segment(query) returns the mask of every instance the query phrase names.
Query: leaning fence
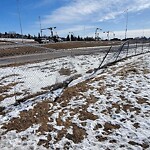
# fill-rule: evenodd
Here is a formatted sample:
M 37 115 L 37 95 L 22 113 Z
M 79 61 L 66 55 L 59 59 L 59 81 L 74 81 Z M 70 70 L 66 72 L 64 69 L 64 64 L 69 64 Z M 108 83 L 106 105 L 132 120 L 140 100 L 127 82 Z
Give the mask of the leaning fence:
M 98 70 L 111 64 L 122 60 L 127 58 L 131 57 L 145 53 L 150 52 L 150 41 L 144 40 L 138 40 L 134 41 L 128 40 L 126 41 L 120 46 L 116 48 L 117 47 L 110 46 L 108 50 L 106 51 L 104 56 L 100 63 L 99 67 L 95 69 L 95 73 Z

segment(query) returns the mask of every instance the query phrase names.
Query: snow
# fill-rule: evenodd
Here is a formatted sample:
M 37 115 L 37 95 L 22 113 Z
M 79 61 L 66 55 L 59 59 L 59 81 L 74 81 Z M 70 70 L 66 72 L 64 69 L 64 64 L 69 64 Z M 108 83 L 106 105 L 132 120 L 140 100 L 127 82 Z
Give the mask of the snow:
M 84 149 L 82 150 L 99 149 L 101 150 L 106 149 L 131 149 L 140 150 L 145 149 L 140 145 L 144 144 L 150 146 L 150 99 L 149 90 L 150 92 L 150 54 L 148 53 L 142 55 L 136 56 L 126 60 L 119 62 L 114 65 L 96 72 L 95 74 L 87 73 L 87 71 L 98 67 L 105 54 L 89 55 L 59 58 L 59 59 L 32 64 L 28 64 L 11 68 L 12 67 L 6 67 L 0 68 L 0 86 L 3 87 L 7 86 L 8 90 L 6 90 L 1 94 L 10 96 L 0 101 L 0 107 L 6 107 L 6 115 L 0 115 L 0 128 L 6 123 L 9 123 L 13 118 L 20 119 L 20 113 L 25 110 L 28 111 L 33 110 L 37 104 L 48 99 L 49 110 L 48 112 L 52 114 L 48 118 L 49 122 L 47 124 L 53 126 L 53 131 L 45 132 L 41 135 L 37 131 L 43 124 L 34 124 L 25 130 L 20 132 L 14 130 L 4 133 L 4 129 L 0 129 L 0 149 L 5 150 L 29 149 L 42 150 L 47 149 L 43 146 L 36 145 L 41 140 L 47 140 L 47 136 L 50 135 L 52 139 L 49 143 L 49 149 L 58 149 L 56 148 L 64 149 L 65 143 L 70 143 L 69 149 Z M 52 102 L 57 96 L 61 97 L 64 91 L 62 88 L 58 89 L 52 93 L 49 90 L 43 89 L 57 83 L 62 82 L 77 74 L 81 74 L 81 77 L 70 83 L 68 89 L 76 87 L 76 89 L 82 89 L 86 84 L 88 88 L 78 92 L 67 101 L 68 95 L 60 102 Z M 74 134 L 73 124 L 85 130 L 86 134 L 83 139 L 78 144 L 69 139 L 64 135 L 60 140 L 56 141 L 59 132 L 66 129 L 66 134 Z M 27 100 L 19 105 L 15 106 L 11 105 L 16 102 L 15 99 L 19 99 L 29 95 L 35 94 L 42 91 L 48 92 Z M 69 69 L 71 73 L 67 75 L 60 72 L 61 68 Z M 104 63 L 105 64 L 109 61 L 113 54 L 110 54 Z M 84 86 L 80 85 L 80 81 L 85 81 Z M 58 124 L 58 119 L 60 119 L 64 124 Z M 21 93 L 20 95 L 14 96 L 14 92 Z M 17 82 L 16 85 L 8 85 L 13 82 Z M 68 128 L 65 123 L 69 120 L 67 125 L 71 122 Z M 106 123 L 110 125 L 112 128 L 106 127 Z M 139 144 L 129 144 L 133 141 Z M 88 113 L 96 118 L 89 117 Z M 80 113 L 84 111 L 88 114 L 82 114 Z M 142 103 L 137 101 L 142 98 Z M 64 100 L 67 104 L 62 105 Z M 133 54 L 134 50 L 129 54 L 129 55 Z M 134 126 L 138 122 L 138 127 Z M 25 136 L 25 140 L 21 139 Z M 89 82 L 84 80 L 89 79 Z M 102 135 L 103 139 L 100 138 Z
M 16 42 L 22 42 L 22 39 L 12 38 L 0 38 L 1 41 L 5 41 Z M 24 42 L 34 42 L 34 39 L 23 39 Z

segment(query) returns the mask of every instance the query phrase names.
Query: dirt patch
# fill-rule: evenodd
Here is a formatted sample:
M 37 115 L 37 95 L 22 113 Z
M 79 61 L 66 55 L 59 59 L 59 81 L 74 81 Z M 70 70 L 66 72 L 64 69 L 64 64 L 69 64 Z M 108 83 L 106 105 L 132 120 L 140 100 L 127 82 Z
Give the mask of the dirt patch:
M 0 115 L 5 115 L 5 111 L 4 113 L 5 107 L 0 107 Z
M 104 94 L 107 87 L 104 85 L 102 85 L 98 88 L 96 88 L 101 95 Z
M 9 83 L 8 85 L 0 86 L 0 93 L 2 93 L 7 92 L 19 83 L 20 82 L 15 82 L 13 83 Z
M 25 111 L 20 112 L 20 116 L 17 118 L 13 118 L 7 125 L 7 123 L 2 126 L 2 129 L 6 129 L 6 132 L 13 130 L 17 130 L 15 131 L 18 132 L 24 131 L 28 128 L 34 124 L 42 124 L 43 126 L 43 123 L 47 123 L 49 120 L 48 118 L 51 114 L 52 113 L 47 111 L 49 111 L 49 103 L 51 102 L 47 101 L 46 101 L 39 103 L 34 107 L 35 108 L 28 111 L 24 110 Z
M 109 138 L 99 135 L 95 137 L 97 138 L 96 139 L 100 142 L 101 142 L 105 141 Z
M 132 141 L 127 142 L 131 145 L 135 146 L 136 145 L 140 146 L 145 149 L 149 148 L 149 147 L 148 143 L 144 143 L 142 144 Z
M 94 128 L 94 130 L 98 130 L 98 129 L 102 128 L 102 125 L 98 123 Z
M 150 105 L 150 103 L 148 99 L 144 98 L 136 97 L 138 105 L 139 104 L 146 104 Z
M 134 112 L 134 110 L 136 114 L 139 114 L 141 112 L 140 108 L 136 107 L 132 106 L 134 105 L 128 104 L 124 104 L 126 105 L 122 105 L 122 109 L 126 112 L 130 111 L 128 112 Z
M 138 123 L 134 123 L 133 125 L 136 129 L 139 128 L 140 128 L 140 124 Z
M 81 111 L 79 117 L 80 120 L 83 121 L 88 120 L 86 119 L 94 120 L 98 119 L 98 116 L 94 115 L 93 114 L 88 112 L 85 110 L 83 111 Z
M 117 76 L 121 76 L 125 77 L 129 74 L 139 74 L 139 72 L 136 68 L 132 66 L 127 66 L 129 67 L 125 67 L 117 72 L 116 74 Z
M 70 140 L 71 140 L 75 143 L 78 143 L 82 141 L 86 135 L 86 131 L 83 129 L 74 124 L 73 125 L 73 134 L 67 134 L 66 137 L 67 138 Z
M 60 103 L 62 107 L 67 106 L 68 101 L 73 97 L 81 95 L 83 97 L 84 97 L 81 93 L 81 92 L 85 92 L 89 90 L 89 89 L 93 90 L 91 89 L 95 89 L 94 88 L 87 84 L 87 81 L 83 81 L 85 82 L 80 83 L 75 86 L 68 88 L 64 91 L 60 98 L 56 99 L 58 100 L 56 101 Z
M 109 134 L 109 133 L 113 132 L 114 129 L 119 129 L 120 127 L 120 125 L 116 124 L 112 124 L 108 122 L 107 121 L 104 125 L 104 131 Z
M 62 68 L 59 70 L 59 74 L 62 75 L 70 76 L 71 74 L 71 70 L 67 68 Z

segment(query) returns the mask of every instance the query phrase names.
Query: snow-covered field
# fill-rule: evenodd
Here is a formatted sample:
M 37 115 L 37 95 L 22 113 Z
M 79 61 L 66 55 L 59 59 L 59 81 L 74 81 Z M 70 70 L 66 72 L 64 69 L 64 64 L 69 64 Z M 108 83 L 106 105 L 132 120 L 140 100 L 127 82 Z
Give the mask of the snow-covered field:
M 95 55 L 72 56 L 39 63 L 22 65 L 23 66 L 6 67 L 0 68 L 0 110 L 1 108 L 0 115 L 0 149 L 4 150 L 7 149 L 15 150 L 26 149 L 54 149 L 58 148 L 63 149 L 138 149 L 150 149 L 150 93 L 149 95 L 150 88 L 150 54 L 148 53 L 131 58 L 118 63 L 105 69 L 100 70 L 89 79 L 92 71 L 90 70 L 98 67 L 104 56 L 102 53 Z M 49 89 L 50 85 L 58 84 L 75 75 L 80 75 L 80 78 L 70 83 L 69 87 L 62 92 L 62 88 L 51 93 Z M 104 64 L 115 59 L 115 54 L 110 54 Z M 15 106 L 13 104 L 26 97 L 25 101 Z M 36 94 L 36 98 L 30 98 L 27 96 Z M 54 102 L 53 99 L 61 93 L 61 95 Z M 133 49 L 129 55 L 135 53 Z M 125 56 L 122 53 L 120 57 Z M 144 49 L 144 51 L 148 51 L 148 49 Z

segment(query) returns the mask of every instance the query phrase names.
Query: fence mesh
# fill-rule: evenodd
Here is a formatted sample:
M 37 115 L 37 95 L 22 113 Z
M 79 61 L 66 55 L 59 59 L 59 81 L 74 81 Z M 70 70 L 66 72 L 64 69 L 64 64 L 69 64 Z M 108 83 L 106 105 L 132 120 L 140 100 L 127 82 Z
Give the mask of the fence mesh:
M 95 72 L 108 64 L 130 57 L 148 52 L 150 52 L 150 42 L 144 41 L 135 41 L 125 41 L 122 45 L 118 46 L 111 46 L 104 49 L 97 49 L 95 54 L 91 50 L 90 55 L 84 55 L 90 53 L 84 49 L 80 56 L 75 56 L 78 51 L 68 50 L 67 54 L 69 56 L 35 63 L 29 63 L 21 65 L 17 64 L 17 63 L 11 66 L 3 67 L 0 68 L 1 72 L 0 79 L 0 99 L 1 103 L 0 105 L 6 107 L 10 105 L 26 101 L 30 99 L 38 100 L 37 96 L 43 98 L 51 92 L 57 95 L 62 92 L 62 89 L 66 87 L 72 81 L 77 78 L 85 75 L 89 75 L 95 73 Z

